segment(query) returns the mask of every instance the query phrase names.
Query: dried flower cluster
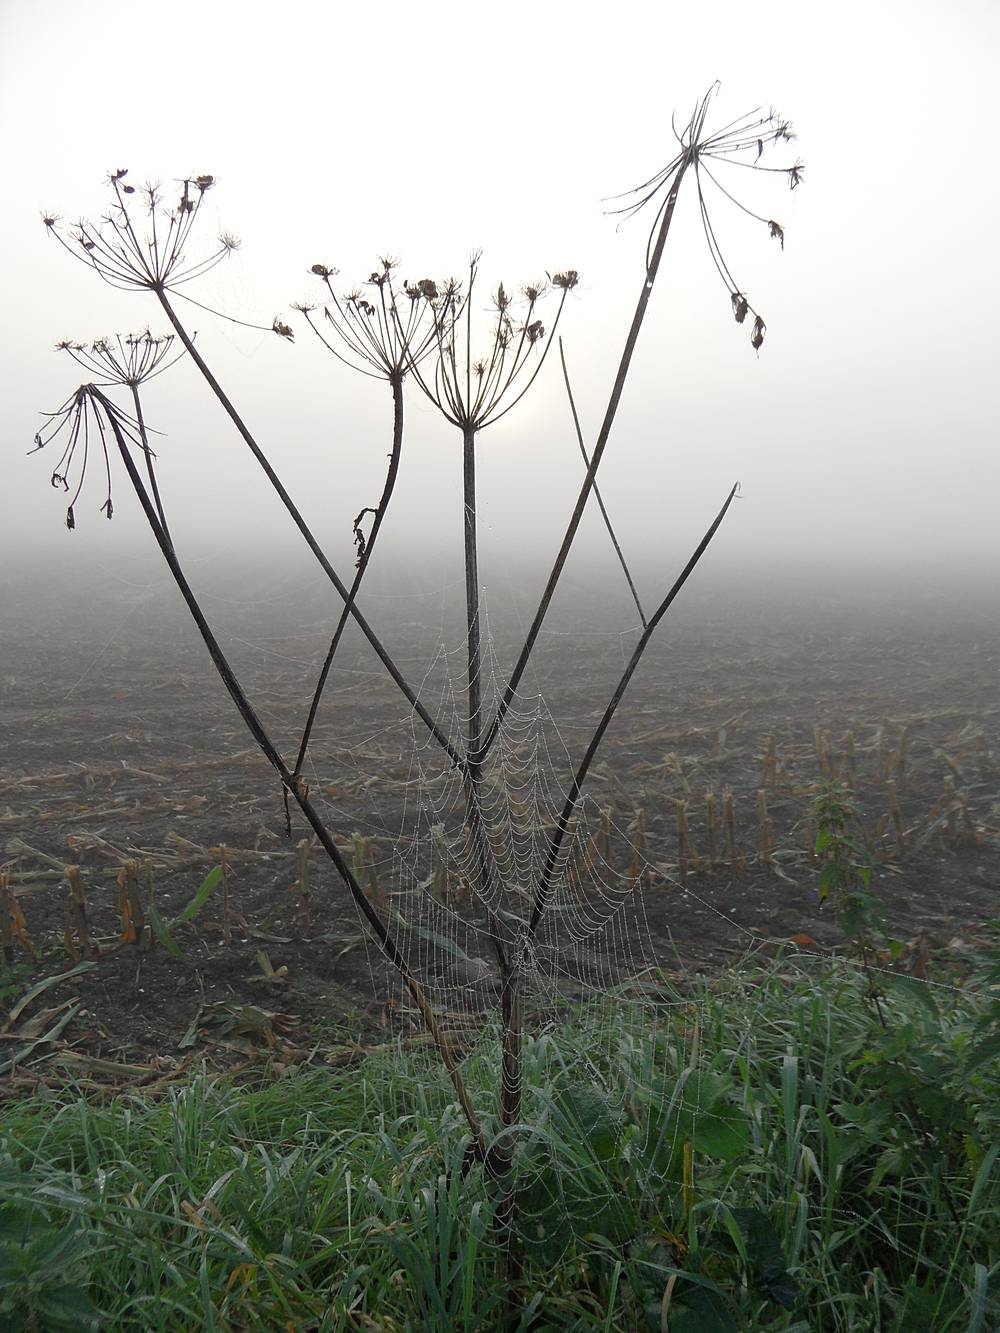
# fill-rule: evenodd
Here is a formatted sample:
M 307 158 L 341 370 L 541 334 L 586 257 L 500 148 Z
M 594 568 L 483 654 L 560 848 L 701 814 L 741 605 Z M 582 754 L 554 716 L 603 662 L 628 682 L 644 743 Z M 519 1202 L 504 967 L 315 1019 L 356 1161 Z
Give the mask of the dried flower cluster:
M 49 418 L 49 424 L 35 434 L 33 454 L 60 439 L 63 448 L 50 476 L 51 486 L 70 495 L 65 518 L 66 527 L 72 531 L 76 526 L 75 508 L 82 492 L 89 465 L 97 455 L 103 464 L 102 470 L 105 481 L 105 498 L 99 509 L 109 520 L 113 517 L 112 480 L 108 444 L 108 429 L 112 416 L 128 444 L 146 453 L 148 446 L 137 422 L 108 400 L 94 383 L 79 386 L 56 412 L 43 414 Z
M 97 377 L 95 382 L 104 385 L 138 386 L 169 369 L 184 353 L 183 347 L 171 355 L 175 342 L 174 335 L 153 336 L 148 329 L 141 333 L 100 339 L 88 345 L 77 342 L 63 341 L 56 344 L 57 350 L 65 351 L 85 370 Z
M 107 177 L 112 193 L 112 206 L 97 225 L 81 219 L 66 237 L 55 214 L 44 215 L 45 225 L 68 251 L 94 269 L 103 280 L 118 288 L 160 291 L 172 290 L 205 274 L 238 247 L 238 241 L 228 234 L 218 237 L 216 248 L 203 258 L 189 262 L 184 252 L 207 193 L 215 184 L 215 177 L 206 174 L 188 177 L 179 182 L 179 195 L 172 204 L 165 204 L 161 185 L 149 183 L 139 187 L 126 183 L 127 169 L 121 168 Z
M 770 237 L 777 239 L 784 251 L 785 233 L 782 225 L 755 212 L 740 201 L 717 177 L 718 168 L 735 166 L 752 171 L 785 175 L 791 190 L 801 184 L 805 167 L 799 159 L 789 166 L 766 166 L 760 161 L 768 148 L 794 140 L 793 127 L 772 109 L 765 113 L 761 107 L 712 133 L 705 134 L 705 124 L 714 89 L 708 93 L 683 131 L 673 130 L 681 151 L 660 171 L 641 185 L 616 198 L 640 197 L 611 212 L 631 216 L 655 199 L 659 201 L 647 249 L 647 266 L 661 218 L 682 175 L 690 166 L 694 173 L 703 230 L 713 262 L 730 295 L 736 323 L 743 324 L 749 311 L 755 316 L 750 337 L 752 348 L 760 350 L 767 325 L 737 284 L 723 256 L 709 212 L 706 196 L 706 182 L 745 214 L 768 227 Z
M 384 256 L 363 286 L 339 294 L 332 283 L 339 270 L 321 263 L 314 263 L 308 271 L 323 280 L 330 300 L 322 308 L 328 333 L 336 340 L 336 346 L 312 317 L 317 307 L 301 303 L 294 306 L 333 355 L 362 374 L 381 379 L 402 379 L 409 367 L 423 359 L 434 345 L 433 333 L 425 322 L 421 302 L 436 303 L 442 300 L 436 284 L 429 278 L 415 284 L 404 283 L 401 291 L 393 276 L 399 262 L 394 257 Z M 366 286 L 372 289 L 369 297 L 364 290 Z
M 552 287 L 561 292 L 551 331 L 556 329 L 569 291 L 579 282 L 576 270 L 553 274 L 547 283 L 525 283 L 518 302 L 500 282 L 489 303 L 495 315 L 488 353 L 472 356 L 472 301 L 478 274 L 479 252 L 471 256 L 465 286 L 452 278 L 440 285 L 429 279 L 404 284 L 413 306 L 424 309 L 429 316 L 432 344 L 436 350 L 433 375 L 424 372 L 411 357 L 410 366 L 421 389 L 453 426 L 477 432 L 499 420 L 519 402 L 534 382 L 548 350 L 534 360 L 530 375 L 526 373 L 533 351 L 546 337 L 546 328 L 537 311 Z

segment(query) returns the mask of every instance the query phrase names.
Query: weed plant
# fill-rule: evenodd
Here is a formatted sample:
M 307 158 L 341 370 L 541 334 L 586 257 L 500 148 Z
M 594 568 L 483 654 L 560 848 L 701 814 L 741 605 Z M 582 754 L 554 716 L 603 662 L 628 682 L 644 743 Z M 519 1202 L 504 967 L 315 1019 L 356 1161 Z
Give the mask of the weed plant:
M 737 206 L 784 246 L 784 228 L 741 204 L 720 177 L 735 165 L 752 172 L 774 172 L 794 190 L 802 179 L 803 165 L 769 166 L 762 161 L 768 148 L 783 147 L 794 137 L 788 121 L 761 107 L 712 131 L 706 129 L 714 87 L 675 133 L 676 149 L 665 166 L 620 199 L 614 211 L 631 216 L 650 205 L 653 215 L 633 317 L 621 347 L 609 399 L 587 463 L 585 477 L 517 659 L 489 716 L 483 701 L 475 455 L 480 434 L 515 408 L 540 373 L 578 272 L 567 267 L 523 286 L 517 298 L 500 282 L 491 300 L 491 326 L 481 354 L 473 354 L 472 315 L 479 256 L 470 260 L 465 285 L 453 279 L 397 283 L 394 259 L 382 258 L 364 287 L 338 296 L 334 268 L 317 262 L 310 267 L 328 297 L 322 316 L 308 304 L 296 308 L 339 361 L 389 384 L 393 402 L 392 445 L 382 495 L 354 519 L 357 566 L 350 585 L 342 578 L 281 480 L 271 458 L 213 372 L 182 317 L 185 302 L 203 310 L 189 286 L 233 253 L 239 242 L 226 233 L 197 253 L 198 222 L 216 178 L 208 173 L 185 177 L 170 198 L 159 184 L 133 185 L 124 167 L 108 174 L 110 207 L 100 220 L 65 228 L 54 214 L 43 218 L 50 236 L 108 285 L 154 298 L 172 333 L 58 345 L 97 378 L 78 387 L 35 438 L 36 448 L 61 447 L 50 481 L 67 495 L 66 525 L 73 529 L 89 469 L 100 467 L 105 516 L 112 518 L 112 463 L 121 467 L 226 690 L 281 784 L 287 812 L 294 804 L 326 853 L 378 944 L 408 990 L 451 1081 L 472 1137 L 466 1166 L 481 1163 L 489 1180 L 507 1180 L 500 1220 L 510 1230 L 514 1197 L 511 1174 L 522 1117 L 525 1051 L 523 1011 L 531 989 L 539 930 L 567 870 L 569 849 L 590 767 L 653 634 L 694 570 L 734 501 L 734 485 L 689 561 L 643 622 L 643 631 L 573 774 L 525 902 L 514 870 L 504 874 L 495 854 L 496 834 L 484 805 L 484 765 L 500 738 L 571 550 L 615 423 L 685 179 L 695 192 L 704 236 L 737 325 L 752 317 L 750 344 L 759 353 L 766 324 L 735 280 L 720 249 L 706 200 L 709 193 Z M 394 921 L 367 895 L 310 793 L 302 772 L 317 710 L 347 619 L 353 619 L 419 719 L 462 780 L 466 825 L 476 855 L 472 889 L 486 914 L 499 980 L 496 1007 L 503 1035 L 490 1099 L 476 1101 L 442 1029 L 439 1015 L 407 957 Z M 187 575 L 161 501 L 139 387 L 182 353 L 197 368 L 342 602 L 295 757 L 282 753 L 235 672 Z M 467 700 L 462 737 L 454 743 L 420 698 L 357 605 L 361 584 L 393 493 L 403 442 L 403 380 L 410 378 L 462 435 L 464 569 L 466 590 Z M 294 341 L 292 327 L 276 316 L 268 327 L 284 342 Z M 548 331 L 541 314 L 547 296 L 556 298 Z M 616 549 L 633 592 L 635 586 L 616 540 Z M 128 390 L 127 409 L 116 399 Z

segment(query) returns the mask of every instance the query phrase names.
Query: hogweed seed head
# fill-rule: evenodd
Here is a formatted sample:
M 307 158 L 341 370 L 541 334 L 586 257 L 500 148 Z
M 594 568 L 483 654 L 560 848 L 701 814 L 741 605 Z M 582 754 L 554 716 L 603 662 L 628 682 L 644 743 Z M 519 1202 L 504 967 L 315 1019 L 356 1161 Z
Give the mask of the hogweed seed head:
M 167 370 L 186 353 L 184 348 L 176 349 L 174 334 L 154 336 L 148 328 L 140 333 L 99 339 L 88 345 L 82 343 L 65 340 L 56 344 L 57 350 L 66 352 L 86 371 L 95 377 L 94 383 L 103 387 L 122 386 L 136 387 Z
M 534 312 L 550 288 L 561 289 L 554 324 L 558 322 L 568 291 L 579 281 L 575 269 L 547 276 L 550 283 L 532 282 L 517 288 L 528 307 L 519 321 L 514 314 L 516 302 L 504 283 L 499 282 L 489 301 L 495 316 L 489 353 L 472 357 L 471 301 L 478 274 L 479 251 L 470 256 L 466 289 L 454 278 L 439 286 L 430 279 L 403 286 L 406 293 L 414 302 L 424 301 L 430 309 L 436 352 L 434 375 L 414 375 L 424 393 L 452 424 L 475 433 L 498 420 L 517 403 L 530 386 L 544 361 L 546 348 L 535 358 L 532 351 L 545 338 L 545 324 Z
M 331 353 L 341 361 L 364 374 L 380 379 L 401 380 L 412 362 L 425 356 L 431 344 L 425 318 L 430 305 L 439 301 L 439 289 L 433 279 L 423 279 L 416 283 L 404 281 L 400 287 L 392 277 L 399 261 L 392 255 L 382 255 L 363 285 L 341 294 L 335 290 L 332 280 L 339 270 L 322 262 L 310 265 L 310 272 L 325 283 L 331 300 L 322 309 L 332 340 L 310 317 L 314 307 L 304 302 L 293 307 L 304 315 L 313 330 Z M 404 299 L 407 306 L 405 311 L 400 308 Z
M 139 188 L 125 181 L 128 170 L 123 168 L 110 172 L 106 179 L 112 195 L 110 209 L 95 223 L 82 218 L 66 237 L 63 233 L 56 213 L 45 213 L 43 223 L 69 251 L 88 264 L 113 287 L 165 292 L 203 275 L 239 246 L 237 239 L 225 233 L 217 239 L 217 247 L 199 259 L 187 260 L 186 248 L 205 193 L 216 184 L 214 176 L 204 174 L 187 177 L 180 182 L 180 194 L 173 208 L 162 206 L 160 186 L 150 183 Z
M 47 414 L 49 424 L 35 434 L 33 454 L 59 439 L 62 445 L 62 452 L 50 475 L 50 486 L 70 495 L 65 517 L 65 525 L 71 531 L 77 528 L 76 507 L 82 493 L 87 474 L 98 458 L 102 459 L 106 495 L 99 509 L 111 520 L 114 514 L 108 433 L 127 447 L 152 455 L 137 421 L 121 410 L 93 383 L 80 385 L 56 412 Z
M 647 244 L 647 272 L 652 261 L 654 240 L 668 222 L 668 209 L 672 209 L 683 174 L 691 168 L 696 184 L 702 227 L 713 263 L 729 292 L 735 321 L 742 325 L 749 311 L 755 316 L 750 339 L 753 349 L 760 350 L 766 325 L 734 279 L 721 250 L 705 197 L 711 186 L 746 215 L 768 227 L 769 233 L 784 249 L 785 231 L 779 223 L 757 213 L 740 201 L 715 173 L 736 166 L 755 172 L 786 174 L 792 189 L 801 183 L 804 165 L 799 159 L 790 167 L 765 165 L 762 161 L 768 148 L 790 142 L 796 137 L 790 123 L 771 108 L 766 114 L 760 107 L 713 132 L 706 131 L 706 119 L 717 84 L 701 100 L 684 130 L 673 129 L 680 150 L 666 166 L 643 184 L 616 198 L 630 200 L 612 212 L 631 217 L 654 199 L 658 206 Z

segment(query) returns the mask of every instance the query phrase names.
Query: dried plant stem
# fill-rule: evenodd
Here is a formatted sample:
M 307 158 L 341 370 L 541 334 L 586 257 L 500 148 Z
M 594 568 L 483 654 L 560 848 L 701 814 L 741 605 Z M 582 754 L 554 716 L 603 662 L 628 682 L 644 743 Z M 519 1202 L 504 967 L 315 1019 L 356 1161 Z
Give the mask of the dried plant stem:
M 902 726 L 898 742 L 896 763 L 898 783 L 901 791 L 905 789 L 907 771 L 907 751 L 909 735 L 909 724 Z
M 714 792 L 708 791 L 705 795 L 706 823 L 707 831 L 707 864 L 710 871 L 716 865 L 717 859 L 716 836 L 716 804 Z
M 77 932 L 82 952 L 85 957 L 92 957 L 98 952 L 93 944 L 89 929 L 86 910 L 86 901 L 79 867 L 74 865 L 65 867 L 65 876 L 69 890 L 70 913 Z
M 231 879 L 228 852 L 225 844 L 220 844 L 219 849 L 219 856 L 221 871 L 222 899 L 222 932 L 225 943 L 229 944 L 232 938 L 231 925 Z
M 762 787 L 757 793 L 757 807 L 759 823 L 759 847 L 761 859 L 769 861 L 773 848 L 774 841 L 773 834 L 773 828 L 768 810 L 766 794 Z
M 727 786 L 723 790 L 723 819 L 725 834 L 727 858 L 732 866 L 736 865 L 737 857 L 735 834 L 735 822 L 733 797 L 731 789 Z
M 164 290 L 158 287 L 154 289 L 164 311 L 189 354 L 260 466 L 324 572 L 346 604 L 351 601 L 350 592 L 336 573 L 308 525 L 236 409 L 197 350 L 193 341 L 176 314 Z M 389 674 L 436 741 L 456 765 L 463 765 L 463 760 L 403 676 L 360 609 L 353 604 L 350 613 Z
M 452 1052 L 423 989 L 391 935 L 344 859 L 324 822 L 309 799 L 302 783 L 297 781 L 277 750 L 238 681 L 222 649 L 214 635 L 188 582 L 171 543 L 159 523 L 154 504 L 144 486 L 115 415 L 113 405 L 96 389 L 96 399 L 104 405 L 117 446 L 131 483 L 176 584 L 186 603 L 223 683 L 263 754 L 267 758 L 313 830 L 387 957 L 403 979 L 447 1070 L 480 1154 L 485 1158 L 486 1148 L 483 1132 Z
M 381 496 L 376 507 L 371 530 L 341 614 L 335 629 L 317 682 L 302 736 L 293 771 L 294 776 L 298 778 L 303 765 L 323 692 L 346 625 L 354 610 L 355 600 L 366 571 L 394 489 L 399 465 L 403 434 L 403 374 L 397 371 L 390 378 L 393 400 L 393 433 L 389 464 Z
M 493 720 L 484 740 L 484 752 L 493 744 L 511 706 L 572 546 L 597 474 L 612 429 L 651 295 L 674 213 L 679 190 L 687 169 L 693 160 L 693 153 L 689 149 L 680 163 L 665 203 L 656 241 L 651 254 L 604 418 L 578 499 L 534 618 Z
M 686 801 L 682 799 L 675 799 L 675 813 L 676 831 L 678 846 L 678 865 L 679 877 L 682 883 L 686 882 L 688 871 L 688 855 L 689 851 L 688 838 L 688 827 L 686 811 Z
M 578 800 L 595 756 L 650 640 L 662 618 L 688 579 L 724 518 L 736 494 L 735 484 L 721 509 L 685 567 L 648 622 L 619 681 L 618 685 L 592 737 L 571 784 L 550 841 L 543 870 L 535 889 L 531 914 L 519 956 L 511 959 L 511 967 L 502 987 L 504 1034 L 503 1043 L 505 1072 L 508 1065 L 518 1073 L 505 1073 L 501 1089 L 500 1118 L 502 1127 L 514 1126 L 519 1119 L 521 1094 L 522 971 L 542 917 L 548 906 L 552 885 L 566 834 L 572 823 Z
M 603 739 L 651 638 L 663 617 L 681 590 L 717 531 L 735 497 L 738 487 L 734 486 L 716 517 L 681 573 L 650 619 L 639 640 L 585 752 L 571 784 L 551 839 L 543 870 L 536 888 L 528 932 L 529 940 L 533 938 L 547 906 L 553 878 L 564 839 L 589 770 Z
M 7 965 L 11 964 L 14 958 L 13 939 L 13 917 L 14 897 L 11 887 L 10 875 L 0 872 L 0 954 Z
M 644 629 L 647 621 L 631 574 L 613 527 L 601 493 L 595 479 L 593 487 L 593 492 L 603 518 L 613 547 L 622 569 L 642 624 Z M 564 350 L 562 336 L 558 340 L 562 370 L 578 443 L 585 467 L 589 469 L 591 460 L 587 452 L 570 381 Z
M 766 788 L 775 789 L 777 778 L 777 762 L 775 738 L 773 734 L 769 734 L 766 741 L 764 758 L 763 777 L 762 785 Z
M 475 449 L 476 429 L 468 425 L 463 431 L 463 473 L 464 547 L 467 621 L 468 687 L 468 732 L 467 747 L 469 771 L 472 782 L 477 788 L 481 779 L 482 765 L 481 749 L 483 724 L 482 711 L 482 680 L 480 602 L 478 564 Z
M 144 455 L 151 491 L 157 514 L 167 538 L 171 541 L 168 527 L 157 484 L 153 460 L 153 452 L 149 446 L 140 397 L 137 384 L 132 382 L 131 389 L 134 411 L 141 441 L 143 445 Z

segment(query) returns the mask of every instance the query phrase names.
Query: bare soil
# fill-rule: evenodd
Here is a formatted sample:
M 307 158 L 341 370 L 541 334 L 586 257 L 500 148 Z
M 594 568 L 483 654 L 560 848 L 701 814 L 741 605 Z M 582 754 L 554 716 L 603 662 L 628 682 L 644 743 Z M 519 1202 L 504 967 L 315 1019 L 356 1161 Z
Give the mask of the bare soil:
M 281 795 L 169 590 L 154 599 L 125 596 L 120 609 L 11 598 L 3 610 L 0 674 L 0 859 L 18 908 L 0 975 L 0 1005 L 7 1011 L 30 985 L 85 958 L 62 867 L 79 866 L 90 932 L 101 948 L 96 966 L 48 989 L 29 1012 L 79 1002 L 58 1040 L 21 1056 L 123 1062 L 148 1070 L 175 1068 L 193 1052 L 238 1060 L 260 1042 L 278 1054 L 373 1037 L 399 998 L 341 882 L 313 850 L 303 879 L 300 825 L 287 838 Z M 782 940 L 820 951 L 844 944 L 835 918 L 818 900 L 810 809 L 819 781 L 836 776 L 854 789 L 889 928 L 915 952 L 960 943 L 1000 910 L 1000 625 L 986 612 L 943 602 L 893 608 L 771 598 L 750 607 L 692 596 L 649 651 L 613 727 L 589 788 L 596 807 L 609 810 L 609 858 L 624 874 L 632 864 L 646 868 L 639 887 L 652 957 L 672 973 L 718 968 Z M 405 825 L 413 730 L 407 707 L 359 636 L 346 639 L 320 717 L 309 778 L 349 856 L 359 833 L 378 872 L 373 894 L 393 895 L 391 839 Z M 234 605 L 220 597 L 208 603 L 253 701 L 283 747 L 293 749 L 328 631 L 329 604 L 283 597 Z M 541 693 L 555 722 L 552 753 L 579 756 L 636 638 L 620 602 L 602 609 L 580 589 L 543 634 L 525 694 Z M 439 706 L 448 675 L 459 678 L 461 638 L 418 611 L 404 613 L 386 596 L 387 641 L 415 682 L 423 680 L 443 634 L 453 654 L 427 674 L 421 696 Z M 147 918 L 150 892 L 163 922 L 177 920 L 225 849 L 228 911 L 217 886 L 196 916 L 172 928 L 178 958 L 146 929 L 139 943 L 122 942 L 120 871 L 133 858 Z M 516 634 L 498 630 L 512 607 L 490 608 L 499 667 L 514 659 Z M 678 843 L 678 801 L 684 801 L 689 835 Z M 733 805 L 732 838 L 723 825 L 727 790 Z M 716 827 L 710 843 L 707 792 L 714 797 Z

